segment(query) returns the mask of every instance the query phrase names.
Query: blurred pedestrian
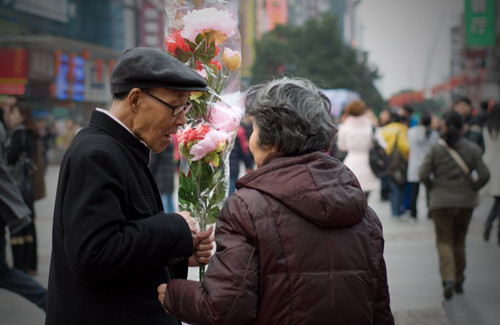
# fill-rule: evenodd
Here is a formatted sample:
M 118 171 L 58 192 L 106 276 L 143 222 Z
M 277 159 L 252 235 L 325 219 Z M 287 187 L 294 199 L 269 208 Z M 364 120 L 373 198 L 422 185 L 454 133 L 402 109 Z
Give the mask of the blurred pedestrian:
M 49 164 L 48 157 L 48 152 L 52 149 L 55 139 L 55 135 L 49 125 L 47 125 L 47 121 L 44 117 L 37 121 L 37 128 L 39 133 L 39 137 L 41 145 L 41 153 L 43 158 L 44 168 L 44 173 Z
M 381 133 L 387 145 L 386 152 L 389 157 L 394 150 L 399 152 L 403 159 L 403 165 L 398 165 L 393 167 L 391 161 L 389 163 L 386 179 L 389 186 L 389 199 L 391 207 L 391 213 L 393 217 L 401 217 L 405 210 L 404 205 L 404 200 L 407 171 L 407 164 L 409 152 L 408 139 L 407 140 L 408 122 L 407 117 L 393 113 L 391 120 L 393 121 L 381 128 Z
M 418 197 L 420 190 L 420 186 L 419 169 L 425 156 L 429 149 L 439 138 L 439 134 L 431 128 L 431 114 L 427 112 L 423 112 L 420 116 L 419 125 L 409 129 L 407 134 L 409 147 L 409 159 L 408 164 L 407 179 L 410 189 L 410 197 L 409 204 L 410 216 L 415 220 L 417 220 L 417 215 Z M 426 190 L 426 196 L 427 208 L 428 206 L 428 194 Z
M 216 232 L 217 250 L 209 264 L 202 282 L 175 279 L 158 287 L 158 298 L 168 313 L 176 315 L 183 321 L 196 324 L 361 324 L 394 324 L 389 302 L 386 268 L 383 256 L 382 226 L 374 211 L 367 206 L 365 197 L 354 174 L 340 162 L 325 153 L 335 140 L 336 126 L 330 112 L 330 101 L 312 83 L 304 79 L 283 78 L 249 88 L 246 97 L 246 110 L 253 118 L 253 131 L 249 143 L 257 168 L 238 180 L 236 192 L 228 198 L 217 221 Z
M 388 177 L 385 175 L 381 175 L 380 178 L 380 200 L 384 202 L 389 200 L 389 194 L 390 190 L 388 182 Z M 380 111 L 378 117 L 378 127 L 381 128 L 386 125 L 392 122 L 393 122 L 392 117 L 391 111 L 389 109 L 385 108 Z
M 7 142 L 6 149 L 7 163 L 13 170 L 16 165 L 21 169 L 23 182 L 17 179 L 24 201 L 31 211 L 33 222 L 15 234 L 11 234 L 10 243 L 11 243 L 14 267 L 26 272 L 31 275 L 37 274 L 38 267 L 37 240 L 35 225 L 34 221 L 36 217 L 34 206 L 36 195 L 36 191 L 40 191 L 39 186 L 45 187 L 45 183 L 41 184 L 35 182 L 35 173 L 37 168 L 43 169 L 43 166 L 36 166 L 36 158 L 38 154 L 38 133 L 30 105 L 25 100 L 18 100 L 14 105 L 9 107 L 7 119 L 10 130 L 10 136 Z
M 55 201 L 51 262 L 49 277 L 46 325 L 88 324 L 97 325 L 120 324 L 179 325 L 177 318 L 164 312 L 155 296 L 157 286 L 174 278 L 186 278 L 189 266 L 197 266 L 201 263 L 208 263 L 212 246 L 211 229 L 203 233 L 196 233 L 196 221 L 187 212 L 166 214 L 163 210 L 159 192 L 148 165 L 151 151 L 162 152 L 172 140 L 172 136 L 186 121 L 185 115 L 192 106 L 188 101 L 191 91 L 207 91 L 205 79 L 181 62 L 160 49 L 138 47 L 125 50 L 115 63 L 111 76 L 112 105 L 109 111 L 98 108 L 92 113 L 88 127 L 78 132 L 65 154 L 61 166 Z
M 174 160 L 174 147 L 173 143 L 169 143 L 164 151 L 156 153 L 154 152 L 151 153 L 150 168 L 158 187 L 160 194 L 164 210 L 167 213 L 172 213 L 177 211 L 174 202 L 174 177 L 176 173 L 176 168 Z
M 490 233 L 495 219 L 500 219 L 500 161 L 499 157 L 500 149 L 500 104 L 495 104 L 492 108 L 483 130 L 483 134 L 485 149 L 483 159 L 490 172 L 491 177 L 485 188 L 485 193 L 494 197 L 494 203 L 486 220 L 484 232 L 483 236 L 485 241 L 488 241 L 490 237 Z M 498 224 L 498 243 L 500 246 L 500 221 Z
M 429 190 L 429 202 L 432 219 L 434 223 L 436 235 L 436 244 L 438 252 L 441 278 L 444 290 L 443 294 L 445 299 L 450 299 L 454 291 L 459 294 L 463 293 L 463 284 L 465 280 L 466 256 L 465 241 L 473 210 L 478 204 L 478 190 L 485 185 L 490 176 L 487 167 L 482 159 L 481 149 L 474 143 L 463 136 L 464 121 L 462 116 L 452 110 L 444 114 L 444 120 L 443 133 L 441 139 L 431 147 L 424 159 L 419 171 L 420 178 Z M 476 176 L 471 175 L 474 170 Z
M 345 118 L 339 127 L 337 139 L 337 145 L 338 149 L 348 152 L 343 162 L 356 176 L 367 199 L 371 191 L 378 189 L 379 185 L 379 180 L 369 166 L 369 151 L 372 145 L 372 139 L 376 138 L 379 143 L 385 148 L 385 141 L 369 116 L 366 112 L 366 106 L 363 100 L 354 100 L 347 105 L 344 109 Z
M 253 167 L 253 160 L 249 151 L 248 145 L 248 141 L 244 127 L 238 127 L 237 133 L 233 149 L 232 149 L 229 157 L 230 161 L 230 181 L 228 195 L 232 194 L 236 189 L 236 182 L 239 177 L 240 173 L 240 163 L 243 162 L 245 167 L 245 172 L 251 171 Z
M 473 114 L 473 109 L 471 100 L 467 97 L 462 97 L 455 101 L 452 106 L 452 110 L 456 111 L 463 117 L 464 121 L 464 127 L 463 134 L 465 138 L 477 144 L 481 149 L 484 153 L 484 140 L 482 134 L 482 127 L 480 123 L 477 118 Z
M 32 221 L 30 217 L 31 211 L 24 202 L 22 195 L 14 180 L 11 176 L 8 170 L 5 155 L 5 150 L 6 130 L 4 126 L 3 109 L 0 109 L 0 287 L 20 295 L 44 310 L 46 306 L 46 289 L 30 276 L 24 272 L 18 269 L 10 267 L 7 262 L 6 255 L 6 234 L 5 230 L 7 225 L 10 235 L 14 235 L 29 225 Z

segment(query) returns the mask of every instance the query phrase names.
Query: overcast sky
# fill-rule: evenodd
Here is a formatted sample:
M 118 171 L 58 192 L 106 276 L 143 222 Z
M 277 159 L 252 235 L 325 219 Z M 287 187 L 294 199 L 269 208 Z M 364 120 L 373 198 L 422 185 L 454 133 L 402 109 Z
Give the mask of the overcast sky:
M 360 47 L 369 52 L 369 61 L 377 66 L 382 77 L 377 86 L 383 97 L 387 98 L 403 89 L 409 89 L 421 90 L 443 82 L 449 76 L 450 64 L 450 28 L 459 24 L 463 10 L 463 0 L 362 0 L 357 9 L 359 41 Z M 427 70 L 429 71 L 428 78 L 424 78 Z

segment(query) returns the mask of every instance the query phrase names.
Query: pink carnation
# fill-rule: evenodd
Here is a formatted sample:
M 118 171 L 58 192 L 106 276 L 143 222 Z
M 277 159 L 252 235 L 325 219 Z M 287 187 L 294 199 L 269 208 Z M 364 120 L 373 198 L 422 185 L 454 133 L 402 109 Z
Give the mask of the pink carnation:
M 214 126 L 218 130 L 227 132 L 231 132 L 236 130 L 239 126 L 241 121 L 241 117 L 242 113 L 240 108 L 236 106 L 230 107 L 222 102 L 218 102 L 211 106 L 210 107 L 210 114 L 209 120 L 210 124 Z
M 183 17 L 184 27 L 181 33 L 182 36 L 192 42 L 194 42 L 198 34 L 210 34 L 209 38 L 219 44 L 226 40 L 227 37 L 230 37 L 236 33 L 237 29 L 237 22 L 228 11 L 215 9 L 217 8 L 206 8 L 189 12 Z
M 216 130 L 210 130 L 201 141 L 200 141 L 192 147 L 189 153 L 194 156 L 191 161 L 196 161 L 202 159 L 206 155 L 211 152 L 216 150 L 221 149 L 221 145 L 230 139 L 230 136 L 225 132 L 220 131 Z

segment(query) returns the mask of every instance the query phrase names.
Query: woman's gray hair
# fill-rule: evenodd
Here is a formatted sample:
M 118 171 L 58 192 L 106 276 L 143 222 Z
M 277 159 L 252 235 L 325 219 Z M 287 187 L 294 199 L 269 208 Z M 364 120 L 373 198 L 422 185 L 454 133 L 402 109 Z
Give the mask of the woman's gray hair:
M 334 121 L 334 117 L 330 114 L 331 104 L 328 98 L 308 79 L 286 77 L 250 87 L 245 97 L 246 113 L 253 118 L 259 129 L 259 138 L 256 144 L 264 149 L 276 148 L 280 153 L 291 154 L 297 154 L 318 151 L 326 151 L 331 149 L 335 141 L 337 127 Z

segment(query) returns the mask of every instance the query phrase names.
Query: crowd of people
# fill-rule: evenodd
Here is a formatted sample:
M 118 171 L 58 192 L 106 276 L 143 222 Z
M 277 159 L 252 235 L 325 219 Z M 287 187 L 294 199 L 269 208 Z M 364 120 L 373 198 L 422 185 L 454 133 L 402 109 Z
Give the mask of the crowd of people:
M 432 219 L 435 229 L 440 275 L 445 299 L 464 292 L 466 263 L 465 242 L 471 217 L 480 193 L 494 197 L 494 203 L 484 225 L 484 241 L 489 241 L 495 220 L 500 217 L 500 161 L 496 158 L 500 148 L 500 104 L 485 105 L 476 113 L 469 98 L 460 98 L 442 112 L 415 111 L 411 105 L 374 112 L 361 98 L 346 104 L 338 121 L 331 115 L 329 99 L 308 79 L 283 77 L 253 86 L 245 93 L 245 113 L 231 153 L 228 197 L 214 227 L 200 233 L 194 217 L 176 207 L 175 188 L 179 159 L 175 134 L 186 122 L 191 91 L 208 91 L 206 79 L 159 49 L 135 48 L 124 51 L 115 64 L 111 77 L 112 106 L 108 109 L 96 108 L 84 129 L 69 121 L 59 140 L 63 150 L 54 209 L 52 248 L 48 290 L 32 279 L 38 268 L 34 202 L 45 196 L 44 172 L 49 160 L 46 153 L 56 143 L 50 127 L 35 119 L 28 101 L 11 96 L 3 107 L 0 126 L 0 236 L 0 287 L 16 292 L 48 312 L 45 324 L 138 324 L 220 323 L 283 324 L 295 322 L 303 324 L 393 324 L 384 255 L 384 241 L 380 219 L 368 204 L 369 198 L 387 201 L 394 220 Z M 370 167 L 373 143 L 378 143 L 385 151 L 386 164 L 383 173 Z M 209 264 L 201 282 L 186 280 L 188 267 Z M 6 262 L 5 230 L 9 232 L 13 266 Z M 425 195 L 426 209 L 420 212 L 418 195 Z
M 380 189 L 380 200 L 389 201 L 392 217 L 396 220 L 408 220 L 416 223 L 419 215 L 427 219 L 432 219 L 435 227 L 437 249 L 444 297 L 448 300 L 455 293 L 461 294 L 464 290 L 463 285 L 465 278 L 465 242 L 469 224 L 474 209 L 479 203 L 479 194 L 494 196 L 494 203 L 486 220 L 483 237 L 485 241 L 489 240 L 494 220 L 500 216 L 500 168 L 497 156 L 500 149 L 500 138 L 498 134 L 500 127 L 500 104 L 483 103 L 480 111 L 474 110 L 471 101 L 464 96 L 455 101 L 449 109 L 445 109 L 441 112 L 432 112 L 425 109 L 416 113 L 410 105 L 380 112 L 377 120 L 372 119 L 362 100 L 353 101 L 346 106 L 341 117 L 337 145 L 337 149 L 345 151 L 344 155 L 338 155 L 357 177 L 366 196 L 376 188 Z M 369 157 L 374 137 L 385 147 L 388 159 L 387 170 L 377 179 L 369 167 Z M 426 211 L 418 211 L 418 195 L 423 192 L 425 196 Z M 500 246 L 500 223 L 497 242 Z

